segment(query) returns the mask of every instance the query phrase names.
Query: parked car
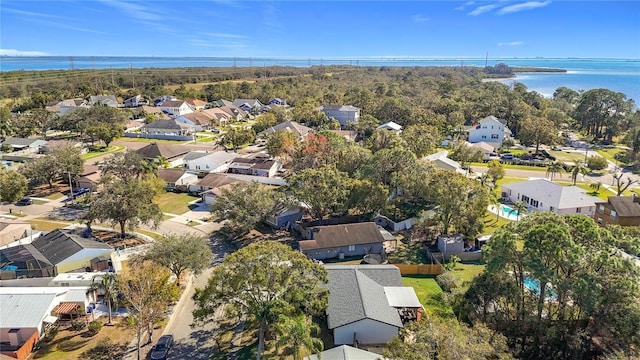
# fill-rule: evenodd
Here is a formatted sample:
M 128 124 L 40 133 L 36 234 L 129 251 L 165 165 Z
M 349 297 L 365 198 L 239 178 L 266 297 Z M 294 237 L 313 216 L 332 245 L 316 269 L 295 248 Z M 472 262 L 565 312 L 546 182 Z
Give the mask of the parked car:
M 33 204 L 33 200 L 29 197 L 24 197 L 15 203 L 19 206 L 24 206 Z
M 506 160 L 514 160 L 515 158 L 516 157 L 512 154 L 508 153 L 501 155 L 501 159 Z
M 151 351 L 150 360 L 167 360 L 168 353 L 173 344 L 174 340 L 173 335 L 169 334 L 160 337 L 158 341 Z

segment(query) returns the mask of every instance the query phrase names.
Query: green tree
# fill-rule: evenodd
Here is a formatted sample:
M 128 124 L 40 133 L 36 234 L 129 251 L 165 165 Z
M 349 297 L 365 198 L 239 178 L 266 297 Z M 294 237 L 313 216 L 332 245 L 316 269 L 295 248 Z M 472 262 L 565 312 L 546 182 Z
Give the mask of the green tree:
M 24 165 L 24 173 L 26 177 L 39 183 L 48 183 L 49 187 L 53 187 L 54 182 L 61 179 L 66 182 L 75 179 L 82 172 L 83 166 L 83 161 L 81 157 L 81 149 L 70 143 L 66 142 L 53 147 L 46 155 L 38 158 L 33 161 L 29 162 Z
M 457 141 L 453 144 L 453 148 L 449 156 L 452 160 L 458 161 L 464 169 L 468 163 L 473 162 L 478 162 L 482 161 L 483 155 L 482 151 L 477 148 L 470 146 L 464 141 Z
M 14 131 L 13 128 L 13 123 L 11 113 L 9 108 L 2 106 L 4 107 L 0 107 L 0 142 L 5 142 L 6 138 L 12 135 Z
M 535 117 L 531 116 L 520 121 L 520 130 L 518 133 L 518 137 L 523 145 L 528 146 L 535 146 L 535 154 L 538 154 L 540 144 L 553 145 L 556 141 L 558 131 L 552 121 L 542 117 Z
M 514 203 L 513 209 L 516 211 L 517 219 L 518 221 L 521 214 L 527 213 L 528 209 L 528 206 L 526 202 L 522 201 L 518 201 Z
M 491 178 L 494 184 L 497 184 L 498 180 L 504 178 L 505 174 L 505 170 L 501 163 L 497 160 L 493 160 L 488 163 L 488 168 L 487 173 Z
M 6 201 L 10 202 L 14 202 L 22 198 L 26 191 L 28 186 L 28 181 L 26 177 L 17 171 L 13 170 L 5 170 L 0 167 L 0 202 Z
M 587 167 L 592 170 L 600 170 L 605 169 L 608 167 L 608 163 L 606 159 L 604 157 L 597 155 L 591 155 L 587 160 Z
M 128 151 L 126 152 L 117 152 L 102 162 L 101 169 L 103 174 L 110 174 L 123 181 L 136 180 L 141 180 L 148 177 L 157 175 L 157 165 L 153 162 L 148 161 L 144 159 L 137 153 L 133 151 Z
M 257 117 L 257 118 L 255 122 L 252 126 L 253 130 L 257 133 L 259 133 L 265 130 L 278 124 L 276 117 L 273 113 L 269 112 L 267 112 Z
M 379 130 L 376 130 L 367 141 L 367 147 L 374 153 L 384 149 L 391 149 L 404 146 L 402 139 L 396 132 L 383 129 Z
M 360 215 L 369 214 L 373 214 L 386 206 L 389 192 L 387 188 L 380 184 L 375 184 L 366 179 L 351 179 L 349 197 L 347 205 L 348 209 Z
M 274 157 L 279 157 L 284 159 L 284 162 L 288 162 L 287 160 L 295 153 L 295 149 L 299 147 L 300 145 L 299 139 L 292 132 L 280 130 L 275 132 L 267 137 L 267 142 L 265 148 L 268 154 Z
M 257 359 L 260 359 L 264 348 L 265 334 L 274 324 L 280 315 L 294 316 L 299 314 L 318 315 L 324 312 L 327 306 L 328 293 L 326 285 L 327 273 L 323 266 L 314 263 L 301 253 L 277 242 L 265 241 L 249 245 L 227 256 L 222 264 L 215 267 L 205 289 L 197 289 L 194 297 L 196 308 L 193 313 L 195 320 L 200 323 L 211 320 L 220 306 L 224 306 L 226 310 L 234 310 L 247 317 L 252 321 L 247 325 L 254 325 L 258 330 L 258 342 Z
M 225 219 L 231 221 L 234 231 L 238 234 L 246 234 L 269 216 L 274 214 L 296 204 L 293 200 L 289 199 L 283 192 L 274 190 L 267 186 L 254 181 L 248 184 L 244 183 L 238 183 L 234 184 L 228 189 L 222 189 L 222 193 L 211 207 L 211 212 L 221 220 Z
M 565 166 L 564 164 L 558 161 L 555 161 L 547 165 L 547 169 L 546 176 L 549 176 L 552 182 L 556 174 L 560 174 L 564 170 Z
M 288 179 L 289 189 L 296 199 L 310 206 L 310 212 L 314 219 L 322 220 L 329 214 L 333 212 L 343 212 L 345 208 L 351 185 L 347 174 L 339 171 L 333 166 L 324 166 L 317 169 L 309 168 L 302 171 L 292 176 Z
M 89 290 L 92 291 L 102 290 L 104 293 L 104 297 L 107 301 L 108 313 L 108 324 L 111 324 L 112 318 L 112 310 L 113 304 L 117 299 L 118 292 L 118 288 L 117 275 L 113 273 L 107 273 L 102 276 L 99 282 L 96 282 L 94 278 Z
M 106 147 L 108 147 L 112 141 L 116 138 L 124 136 L 124 127 L 120 125 L 106 124 L 98 124 L 87 129 L 87 133 L 93 138 L 95 138 L 104 142 Z
M 83 216 L 89 223 L 96 220 L 108 222 L 119 225 L 122 239 L 126 237 L 125 230 L 127 223 L 131 229 L 140 224 L 147 224 L 156 228 L 163 218 L 159 206 L 152 201 L 155 194 L 155 190 L 151 188 L 147 184 L 140 180 L 130 179 L 126 182 L 109 176 L 103 176 L 101 183 L 102 188 L 99 196 L 94 197 L 90 204 L 88 212 Z
M 585 163 L 582 161 L 576 161 L 574 165 L 572 166 L 571 171 L 571 179 L 573 183 L 573 185 L 576 185 L 577 179 L 580 174 L 584 175 L 588 174 L 589 170 Z
M 444 360 L 473 359 L 500 359 L 504 360 L 513 359 L 509 351 L 505 337 L 491 330 L 481 323 L 470 327 L 463 323 L 461 324 L 454 318 L 440 318 L 433 316 L 427 316 L 420 321 L 407 324 L 401 331 L 398 336 L 394 337 L 386 346 L 383 352 L 383 356 L 388 359 L 401 360 L 429 360 L 433 359 Z
M 132 263 L 130 271 L 124 273 L 118 276 L 118 291 L 126 305 L 128 315 L 127 322 L 136 332 L 137 346 L 137 359 L 141 360 L 141 341 L 146 329 L 150 333 L 149 343 L 151 340 L 154 323 L 164 318 L 168 305 L 179 298 L 179 288 L 169 281 L 171 274 L 169 270 L 153 262 L 145 261 Z
M 429 154 L 433 153 L 442 140 L 439 130 L 435 126 L 427 125 L 409 125 L 401 134 L 401 136 L 404 140 L 408 149 L 409 148 L 419 158 Z
M 277 330 L 279 337 L 276 343 L 277 346 L 285 345 L 293 348 L 293 359 L 296 360 L 300 359 L 301 351 L 304 348 L 312 353 L 322 351 L 324 347 L 322 340 L 313 336 L 312 333 L 320 334 L 320 327 L 312 322 L 302 313 L 293 318 L 285 316 L 280 316 L 277 326 Z
M 235 150 L 246 144 L 253 143 L 251 142 L 255 141 L 256 135 L 253 129 L 248 129 L 231 128 L 227 132 L 223 134 L 220 140 L 221 145 L 225 146 L 229 146 Z
M 633 100 L 626 100 L 626 95 L 622 93 L 616 92 L 606 89 L 593 89 L 585 92 L 581 95 L 573 115 L 577 122 L 580 128 L 595 139 L 604 139 L 610 141 L 616 136 L 626 129 L 625 117 L 631 113 Z
M 183 234 L 170 234 L 163 236 L 152 243 L 150 247 L 143 255 L 143 259 L 153 261 L 169 269 L 176 277 L 176 284 L 180 286 L 180 280 L 184 272 L 188 270 L 197 275 L 210 266 L 213 259 L 213 254 L 210 247 L 209 240 L 205 237 L 187 233 Z

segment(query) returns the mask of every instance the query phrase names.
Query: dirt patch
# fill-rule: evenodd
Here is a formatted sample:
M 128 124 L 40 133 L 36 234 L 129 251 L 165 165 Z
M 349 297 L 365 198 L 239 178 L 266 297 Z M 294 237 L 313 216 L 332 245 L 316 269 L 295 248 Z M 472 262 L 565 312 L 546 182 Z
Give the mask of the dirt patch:
M 93 235 L 100 240 L 106 243 L 114 248 L 121 248 L 132 247 L 146 244 L 147 242 L 140 238 L 129 235 L 125 238 L 120 238 L 120 233 L 116 232 L 100 230 L 93 231 Z

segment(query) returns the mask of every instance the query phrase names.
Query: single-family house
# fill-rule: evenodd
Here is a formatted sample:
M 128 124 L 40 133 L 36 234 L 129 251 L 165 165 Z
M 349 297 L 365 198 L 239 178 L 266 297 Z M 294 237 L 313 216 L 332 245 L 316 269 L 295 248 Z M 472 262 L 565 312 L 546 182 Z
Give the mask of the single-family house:
M 215 201 L 215 199 L 219 194 L 210 191 L 213 190 L 222 188 L 227 185 L 236 183 L 241 181 L 236 179 L 229 177 L 224 174 L 214 173 L 208 174 L 197 182 L 188 186 L 189 193 L 197 194 L 201 196 L 204 203 L 209 204 L 213 204 Z
M 634 196 L 609 196 L 607 201 L 596 202 L 596 211 L 594 214 L 594 219 L 599 225 L 604 226 L 612 224 L 624 226 L 640 226 L 640 200 L 634 193 Z
M 356 124 L 359 122 L 360 114 L 360 109 L 354 106 L 348 105 L 323 105 L 317 109 L 325 113 L 327 117 L 332 118 L 339 122 L 342 129 L 346 128 L 350 124 Z
M 105 96 L 90 96 L 89 100 L 89 104 L 93 106 L 99 105 L 102 106 L 106 106 L 110 107 L 117 108 L 119 104 L 116 97 L 113 95 L 107 95 Z
M 167 95 L 163 95 L 153 99 L 152 104 L 155 106 L 161 106 L 164 102 L 169 101 L 174 101 L 178 100 L 175 96 Z
M 304 230 L 303 235 L 306 240 L 299 241 L 299 247 L 301 252 L 310 258 L 318 260 L 349 257 L 356 256 L 363 256 L 369 254 L 383 254 L 385 240 L 378 226 L 373 222 L 365 222 L 363 223 L 357 223 L 308 227 Z
M 501 148 L 503 141 L 511 135 L 511 131 L 506 126 L 504 120 L 500 120 L 493 116 L 488 116 L 472 126 L 467 128 L 468 132 L 468 141 L 472 143 L 485 142 L 495 144 L 494 148 Z
M 195 172 L 202 173 L 219 173 L 227 171 L 229 165 L 232 161 L 240 155 L 234 152 L 218 151 L 214 152 L 202 151 L 192 151 L 185 155 L 183 160 L 185 169 Z
M 234 174 L 248 175 L 262 177 L 274 177 L 283 165 L 279 161 L 266 157 L 260 157 L 259 156 L 246 158 L 242 157 L 235 158 L 228 166 L 227 173 Z
M 199 180 L 196 173 L 186 171 L 182 169 L 171 169 L 159 168 L 158 171 L 158 177 L 165 181 L 167 185 L 165 187 L 166 191 L 171 191 L 188 192 L 188 185 L 195 184 Z
M 448 153 L 447 149 L 424 157 L 423 158 L 425 161 L 433 163 L 436 168 L 445 170 L 454 171 L 461 174 L 467 174 L 467 171 L 463 169 L 461 165 L 457 162 L 447 157 Z
M 204 110 L 208 102 L 198 99 L 186 99 L 187 104 L 190 106 L 193 111 L 200 111 Z
M 226 111 L 221 108 L 209 108 L 211 109 L 206 109 L 201 112 L 205 114 L 212 118 L 212 122 L 217 126 L 222 126 L 226 125 L 232 121 L 233 121 L 237 118 L 234 114 L 230 114 Z
M 267 216 L 264 222 L 277 229 L 288 229 L 290 226 L 298 221 L 300 221 L 307 211 L 307 207 L 301 205 L 293 207 L 279 210 Z
M 313 131 L 311 128 L 301 125 L 296 122 L 292 121 L 285 121 L 274 126 L 270 127 L 259 133 L 258 132 L 258 137 L 262 138 L 266 138 L 272 135 L 278 131 L 285 131 L 290 132 L 296 136 L 299 140 L 304 140 L 309 133 Z
M 392 121 L 385 123 L 377 127 L 376 130 L 383 130 L 394 131 L 398 133 L 400 133 L 402 130 L 402 126 Z
M 185 155 L 189 152 L 189 148 L 179 145 L 167 144 L 151 143 L 135 151 L 144 159 L 156 162 L 159 157 L 166 158 L 169 163 L 170 167 L 182 166 Z
M 346 142 L 351 143 L 355 142 L 358 138 L 358 132 L 353 130 L 328 130 L 344 138 Z
M 576 186 L 563 186 L 546 179 L 535 179 L 521 182 L 506 184 L 502 185 L 502 198 L 507 201 L 513 203 L 520 201 L 526 202 L 528 211 L 551 211 L 560 214 L 582 214 L 593 218 L 597 202 L 601 202 L 600 198 L 588 195 L 584 189 Z
M 6 219 L 0 218 L 0 247 L 4 246 L 15 241 L 23 238 L 27 236 L 31 233 L 32 228 L 30 223 L 17 220 L 13 219 Z
M 129 108 L 133 108 L 147 104 L 147 101 L 140 95 L 135 95 L 135 96 L 125 99 L 123 103 L 125 107 Z
M 492 144 L 482 141 L 483 142 L 472 143 L 466 142 L 467 145 L 476 149 L 477 149 L 482 152 L 484 161 L 489 159 L 493 156 L 497 156 L 496 149 Z
M 178 121 L 174 119 L 170 119 L 168 120 L 158 120 L 148 124 L 144 125 L 141 129 L 140 133 L 127 133 L 140 137 L 152 139 L 179 140 L 192 140 L 195 133 L 196 133 L 196 129 L 194 125 Z
M 217 107 L 221 107 L 233 105 L 233 102 L 221 98 L 221 99 L 216 100 L 209 104 L 212 106 Z
M 264 106 L 258 99 L 235 99 L 232 104 L 244 111 L 250 113 L 254 115 L 258 114 L 260 111 Z
M 200 112 L 195 112 L 179 116 L 174 120 L 177 122 L 184 123 L 193 126 L 195 131 L 207 130 L 211 128 L 211 124 L 214 117 L 207 113 L 203 111 L 198 111 Z
M 21 151 L 24 153 L 37 153 L 41 152 L 42 147 L 46 145 L 47 141 L 40 139 L 27 138 L 15 137 L 9 137 L 4 142 L 0 142 L 0 146 L 6 144 L 11 145 L 14 151 Z
M 161 110 L 169 116 L 169 117 L 174 118 L 178 117 L 182 115 L 194 112 L 187 102 L 183 100 L 168 100 L 163 102 L 160 106 Z
M 237 106 L 232 104 L 232 105 L 225 106 L 219 107 L 233 118 L 233 121 L 246 121 L 252 119 L 253 119 L 253 114 L 242 109 Z
M 378 360 L 382 359 L 380 354 L 357 348 L 347 345 L 342 345 L 323 351 L 317 354 L 314 354 L 304 357 L 303 360 L 321 360 L 325 359 L 338 360 Z
M 93 165 L 89 165 L 85 164 L 83 167 L 82 173 L 80 174 L 78 179 L 76 182 L 78 187 L 94 190 L 97 189 L 101 179 L 101 170 L 99 166 Z
M 137 107 L 137 109 L 140 115 L 139 117 L 144 118 L 152 114 L 156 116 L 158 119 L 167 118 L 169 117 L 164 113 L 160 107 L 144 105 Z
M 56 101 L 48 103 L 45 107 L 45 109 L 51 112 L 63 115 L 78 109 L 85 108 L 90 108 L 90 107 L 85 100 L 80 98 L 74 99 L 68 99 L 60 101 Z
M 273 98 L 269 100 L 269 105 L 276 106 L 288 106 L 287 102 L 285 99 L 277 98 Z
M 327 319 L 328 329 L 333 332 L 334 345 L 342 345 L 346 344 L 355 346 L 370 345 L 384 345 L 390 341 L 408 321 L 420 320 L 422 312 L 422 306 L 413 288 L 403 286 L 399 269 L 393 265 L 325 265 L 328 275 L 329 295 L 327 313 Z

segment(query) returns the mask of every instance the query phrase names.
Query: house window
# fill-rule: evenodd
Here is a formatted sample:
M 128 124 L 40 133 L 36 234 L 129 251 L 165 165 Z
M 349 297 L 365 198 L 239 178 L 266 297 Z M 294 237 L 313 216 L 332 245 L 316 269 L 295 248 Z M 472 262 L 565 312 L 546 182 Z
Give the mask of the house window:
M 610 218 L 612 219 L 616 219 L 617 215 L 616 211 L 612 210 L 611 210 L 610 214 Z
M 349 245 L 348 250 L 349 251 L 355 251 L 355 245 Z
M 485 139 L 488 137 L 485 135 L 483 135 L 482 138 Z
M 488 127 L 485 125 L 483 125 L 482 128 L 485 129 Z
M 576 213 L 581 213 L 581 208 L 576 208 Z
M 530 201 L 530 205 L 537 208 L 539 204 L 537 200 L 535 200 L 531 199 Z
M 550 207 L 550 211 L 554 212 L 557 210 L 553 207 Z
M 493 139 L 499 139 L 499 135 L 497 134 L 492 134 L 491 137 Z
M 602 222 L 602 218 L 598 217 L 597 219 L 597 223 L 600 225 L 601 225 L 603 221 Z
M 521 200 L 527 203 L 529 202 L 530 198 L 528 196 L 522 195 L 522 199 Z
M 605 213 L 604 212 L 604 205 L 599 205 L 598 209 L 598 213 L 601 214 Z

